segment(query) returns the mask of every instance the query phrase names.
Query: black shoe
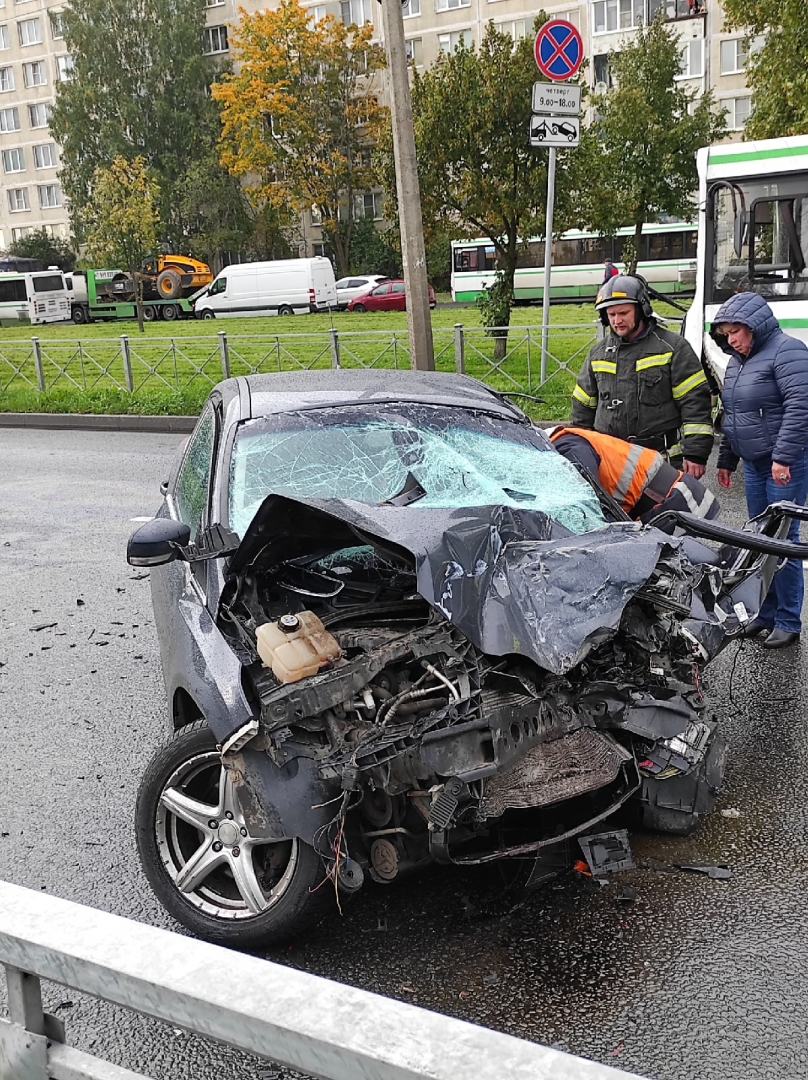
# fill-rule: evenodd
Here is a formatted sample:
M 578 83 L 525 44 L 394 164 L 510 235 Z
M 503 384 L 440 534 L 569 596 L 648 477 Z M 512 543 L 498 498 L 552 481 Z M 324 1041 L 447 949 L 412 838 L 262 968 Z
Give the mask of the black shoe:
M 773 649 L 786 647 L 798 642 L 800 635 L 798 632 L 789 632 L 778 629 L 774 629 L 763 642 L 764 648 Z
M 767 624 L 756 618 L 746 625 L 743 631 L 743 637 L 753 637 L 765 633 L 771 633 L 774 629 L 771 624 Z

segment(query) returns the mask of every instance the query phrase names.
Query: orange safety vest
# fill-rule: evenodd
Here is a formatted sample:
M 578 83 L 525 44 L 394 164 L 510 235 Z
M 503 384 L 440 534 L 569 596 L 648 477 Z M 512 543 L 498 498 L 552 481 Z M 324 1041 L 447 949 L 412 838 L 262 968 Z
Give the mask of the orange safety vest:
M 588 441 L 599 456 L 598 479 L 604 489 L 629 513 L 640 499 L 646 488 L 666 462 L 660 454 L 653 450 L 594 430 L 560 426 L 552 432 L 549 439 L 553 442 L 564 434 L 571 434 L 582 437 Z

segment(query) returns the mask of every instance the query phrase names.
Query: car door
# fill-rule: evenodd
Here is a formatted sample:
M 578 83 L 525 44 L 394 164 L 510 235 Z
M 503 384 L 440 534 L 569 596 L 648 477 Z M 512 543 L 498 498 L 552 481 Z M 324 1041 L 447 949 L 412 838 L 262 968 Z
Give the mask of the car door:
M 405 283 L 403 282 L 394 282 L 390 287 L 390 293 L 391 297 L 390 310 L 405 310 L 406 304 Z
M 226 643 L 208 608 L 207 590 L 216 585 L 207 577 L 211 563 L 176 561 L 152 569 L 152 596 L 166 690 L 171 709 L 178 687 L 187 692 L 216 732 L 223 738 L 251 717 L 252 712 L 241 687 L 241 663 Z M 164 512 L 188 524 L 193 539 L 210 520 L 210 502 L 218 443 L 223 425 L 220 402 L 208 402 L 186 447 L 179 470 L 166 496 Z
M 390 309 L 391 296 L 389 284 L 382 284 L 373 289 L 367 299 L 366 306 L 368 311 L 384 311 Z

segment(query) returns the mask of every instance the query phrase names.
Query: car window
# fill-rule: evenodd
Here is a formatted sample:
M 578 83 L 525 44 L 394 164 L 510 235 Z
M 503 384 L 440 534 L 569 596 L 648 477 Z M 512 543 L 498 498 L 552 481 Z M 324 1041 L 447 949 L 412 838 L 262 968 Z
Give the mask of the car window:
M 337 281 L 335 287 L 338 289 L 342 289 L 350 287 L 353 287 L 354 283 L 352 279 L 345 278 Z
M 177 511 L 181 520 L 190 527 L 192 539 L 195 539 L 207 500 L 214 433 L 214 416 L 212 407 L 208 406 L 203 413 L 189 441 L 184 459 L 178 476 L 174 494 Z
M 375 296 L 379 296 L 386 295 L 389 290 L 389 285 L 380 285 L 373 289 L 371 295 Z
M 574 533 L 586 532 L 604 523 L 598 499 L 590 486 L 567 460 L 526 426 L 441 406 L 381 406 L 372 411 L 358 407 L 320 410 L 246 422 L 239 427 L 231 459 L 229 498 L 229 527 L 242 536 L 264 498 L 272 492 L 292 497 L 350 499 L 377 505 L 399 494 L 412 476 L 425 492 L 413 505 L 419 508 L 454 508 L 502 505 L 543 511 Z
M 405 285 L 404 282 L 395 282 L 391 287 L 392 293 L 399 294 L 404 293 L 405 289 Z

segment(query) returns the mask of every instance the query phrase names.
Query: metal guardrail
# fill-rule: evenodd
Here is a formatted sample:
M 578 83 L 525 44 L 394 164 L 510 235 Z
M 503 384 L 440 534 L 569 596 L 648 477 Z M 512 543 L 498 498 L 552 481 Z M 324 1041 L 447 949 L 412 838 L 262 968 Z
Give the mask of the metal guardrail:
M 146 336 L 133 339 L 128 333 L 109 338 L 12 340 L 0 344 L 0 394 L 16 388 L 42 393 L 65 389 L 84 392 L 102 390 L 118 391 L 135 397 L 154 390 L 181 392 L 198 385 L 206 393 L 218 380 L 234 375 L 320 368 L 410 368 L 410 358 L 407 331 L 345 331 L 334 328 L 327 332 L 250 335 L 232 335 L 223 329 L 214 335 L 184 335 L 167 338 Z M 549 353 L 541 357 L 541 326 L 511 326 L 507 328 L 465 327 L 459 322 L 452 327 L 434 328 L 435 364 L 438 370 L 466 372 L 501 389 L 531 394 L 562 374 L 574 377 L 597 335 L 597 327 L 587 323 L 550 325 Z M 559 393 L 571 392 L 571 385 L 559 386 Z
M 9 1080 L 147 1080 L 142 1076 L 66 1045 L 62 1022 L 42 1012 L 40 979 L 50 980 L 306 1073 L 329 1080 L 622 1080 L 631 1078 L 625 1072 L 358 989 L 0 881 L 0 961 L 5 965 L 9 1018 L 0 1020 L 0 1079 Z

